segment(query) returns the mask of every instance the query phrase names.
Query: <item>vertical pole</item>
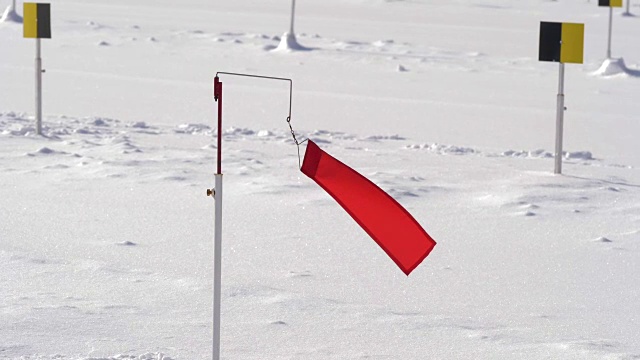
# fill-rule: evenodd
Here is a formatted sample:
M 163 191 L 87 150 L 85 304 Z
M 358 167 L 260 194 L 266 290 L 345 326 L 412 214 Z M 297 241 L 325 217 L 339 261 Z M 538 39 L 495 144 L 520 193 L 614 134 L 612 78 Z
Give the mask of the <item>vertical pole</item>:
M 222 238 L 222 184 L 221 159 L 222 153 L 221 149 L 222 145 L 222 83 L 216 75 L 214 82 L 214 97 L 218 104 L 218 125 L 217 148 L 217 171 L 215 175 L 215 188 L 214 192 L 215 210 L 214 261 L 214 283 L 213 306 L 213 360 L 220 360 L 221 302 L 221 260 Z
M 37 135 L 42 135 L 42 71 L 41 48 L 41 39 L 36 37 L 36 57 L 35 61 L 36 81 L 36 131 Z
M 561 174 L 562 172 L 563 139 L 563 117 L 565 109 L 564 106 L 564 74 L 565 64 L 560 61 L 559 74 L 559 88 L 557 98 L 557 107 L 556 130 L 555 155 L 555 159 L 554 174 Z
M 213 360 L 220 360 L 220 332 L 221 328 L 220 324 L 221 314 L 221 271 L 222 227 L 222 203 L 223 187 L 222 174 L 215 174 L 215 192 L 214 196 L 215 204 L 215 228 L 214 251 L 214 303 L 213 326 Z
M 631 0 L 626 0 L 626 10 L 625 15 L 631 15 L 630 10 L 630 6 Z
M 610 6 L 609 9 L 610 9 L 609 16 L 609 20 L 608 39 L 607 56 L 607 60 L 611 58 L 611 51 L 612 35 L 612 31 L 613 11 L 613 7 Z
M 294 34 L 294 23 L 295 5 L 295 0 L 292 0 L 291 20 L 290 29 L 289 33 L 292 34 Z
M 16 8 L 16 0 L 13 0 L 12 5 L 13 3 L 13 9 L 15 12 Z

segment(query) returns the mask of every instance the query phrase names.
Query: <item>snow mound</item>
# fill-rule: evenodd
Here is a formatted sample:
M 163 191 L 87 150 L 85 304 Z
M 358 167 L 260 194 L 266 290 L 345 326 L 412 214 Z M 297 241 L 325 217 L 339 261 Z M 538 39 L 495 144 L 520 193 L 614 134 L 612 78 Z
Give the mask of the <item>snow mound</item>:
M 150 127 L 145 123 L 147 122 L 139 121 L 138 122 L 134 122 L 129 125 L 130 127 L 135 128 L 143 129 L 147 129 Z
M 80 360 L 172 360 L 172 358 L 162 353 L 146 353 L 138 356 L 132 355 L 118 355 L 111 357 L 97 357 L 99 358 L 94 357 L 84 358 Z
M 510 157 L 533 158 L 553 158 L 553 154 L 542 149 L 538 149 L 532 151 L 520 150 L 522 151 L 514 150 L 508 150 L 501 153 L 500 155 L 506 157 Z
M 36 156 L 59 155 L 67 155 L 68 153 L 63 151 L 59 151 L 46 147 L 41 147 L 41 148 L 34 152 L 28 153 L 25 155 L 32 157 Z
M 453 145 L 444 145 L 435 143 L 433 144 L 426 144 L 410 145 L 406 146 L 407 149 L 420 150 L 426 150 L 441 154 L 463 155 L 470 154 L 477 154 L 478 152 L 474 149 L 466 147 L 462 147 Z
M 17 14 L 13 5 L 9 5 L 5 10 L 1 18 L 0 19 L 0 23 L 8 22 L 19 23 L 23 23 L 23 18 Z
M 640 71 L 627 68 L 623 58 L 611 58 L 605 60 L 599 69 L 592 73 L 595 76 L 609 77 L 612 76 L 625 75 L 629 76 L 640 77 Z
M 362 139 L 365 141 L 372 141 L 391 140 L 398 140 L 396 141 L 406 140 L 406 138 L 396 134 L 397 135 L 375 135 L 367 136 Z
M 508 150 L 496 153 L 492 152 L 486 152 L 472 148 L 453 145 L 446 145 L 434 143 L 428 144 L 414 144 L 403 147 L 409 150 L 424 150 L 443 155 L 473 155 L 489 157 L 505 157 L 518 158 L 545 159 L 554 158 L 554 153 L 540 149 L 531 151 L 523 150 Z M 565 160 L 584 161 L 586 165 L 589 161 L 594 161 L 599 159 L 594 158 L 592 152 L 588 151 L 563 151 L 562 156 Z
M 116 243 L 116 245 L 123 246 L 127 246 L 131 247 L 133 246 L 137 246 L 137 243 L 130 241 L 121 241 L 123 242 Z
M 279 44 L 273 51 L 281 51 L 285 52 L 298 51 L 308 51 L 312 49 L 303 46 L 298 43 L 294 33 L 285 32 L 282 37 Z
M 574 152 L 563 152 L 563 156 L 565 159 L 582 160 L 594 160 L 592 153 L 588 151 L 578 151 Z
M 188 123 L 184 124 L 176 126 L 178 127 L 174 130 L 176 133 L 189 134 L 193 134 L 191 135 L 200 134 L 211 135 L 212 131 L 210 127 L 205 124 Z

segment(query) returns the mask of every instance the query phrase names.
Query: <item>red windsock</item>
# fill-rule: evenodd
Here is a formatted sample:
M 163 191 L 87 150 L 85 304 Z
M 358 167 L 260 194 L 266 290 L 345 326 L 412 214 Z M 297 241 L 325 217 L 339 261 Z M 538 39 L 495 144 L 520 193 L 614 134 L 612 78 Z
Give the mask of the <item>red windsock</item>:
M 401 206 L 398 202 L 372 182 L 354 170 L 320 149 L 316 144 L 309 140 L 301 170 L 306 175 L 312 179 L 336 200 L 359 225 L 367 232 L 401 269 L 407 276 L 428 256 L 436 243 L 417 222 L 408 211 Z

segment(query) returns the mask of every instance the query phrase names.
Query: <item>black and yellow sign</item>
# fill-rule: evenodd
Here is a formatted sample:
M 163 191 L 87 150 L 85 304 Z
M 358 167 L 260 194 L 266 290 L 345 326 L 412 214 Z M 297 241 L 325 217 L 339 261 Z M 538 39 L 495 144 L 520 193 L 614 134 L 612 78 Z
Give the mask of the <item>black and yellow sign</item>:
M 568 63 L 577 63 L 582 64 L 584 55 L 584 24 L 570 23 L 541 22 L 540 29 L 539 60 L 544 61 Z
M 599 0 L 598 6 L 608 7 L 622 7 L 623 5 L 623 0 Z M 630 0 L 626 0 L 628 1 Z
M 24 3 L 23 12 L 23 22 L 24 38 L 51 38 L 50 4 L 38 3 Z

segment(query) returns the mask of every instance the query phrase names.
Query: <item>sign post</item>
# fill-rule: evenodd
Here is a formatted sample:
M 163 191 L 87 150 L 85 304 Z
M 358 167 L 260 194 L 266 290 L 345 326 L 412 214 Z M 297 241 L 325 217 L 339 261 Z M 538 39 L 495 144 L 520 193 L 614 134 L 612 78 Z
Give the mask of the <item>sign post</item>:
M 38 3 L 23 3 L 23 36 L 26 38 L 36 38 L 36 56 L 35 60 L 36 84 L 36 116 L 36 131 L 37 135 L 42 135 L 42 73 L 45 71 L 42 69 L 41 48 L 41 38 L 51 38 L 50 4 Z
M 566 109 L 564 105 L 564 85 L 565 63 L 583 63 L 584 45 L 584 24 L 568 23 L 541 22 L 540 27 L 539 61 L 559 62 L 559 81 L 557 98 L 556 119 L 556 131 L 554 165 L 554 174 L 562 174 L 563 138 L 564 112 Z
M 554 169 L 554 174 L 561 174 L 562 170 L 563 137 L 564 117 L 565 106 L 564 105 L 564 82 L 565 64 L 561 62 L 559 64 L 559 82 L 557 98 L 556 121 L 556 133 L 555 146 Z
M 622 0 L 599 0 L 598 5 L 602 7 L 609 7 L 609 19 L 608 34 L 607 55 L 607 59 L 611 59 L 611 54 L 612 34 L 613 12 L 613 7 L 622 7 Z M 629 0 L 627 0 L 627 5 L 629 4 Z

